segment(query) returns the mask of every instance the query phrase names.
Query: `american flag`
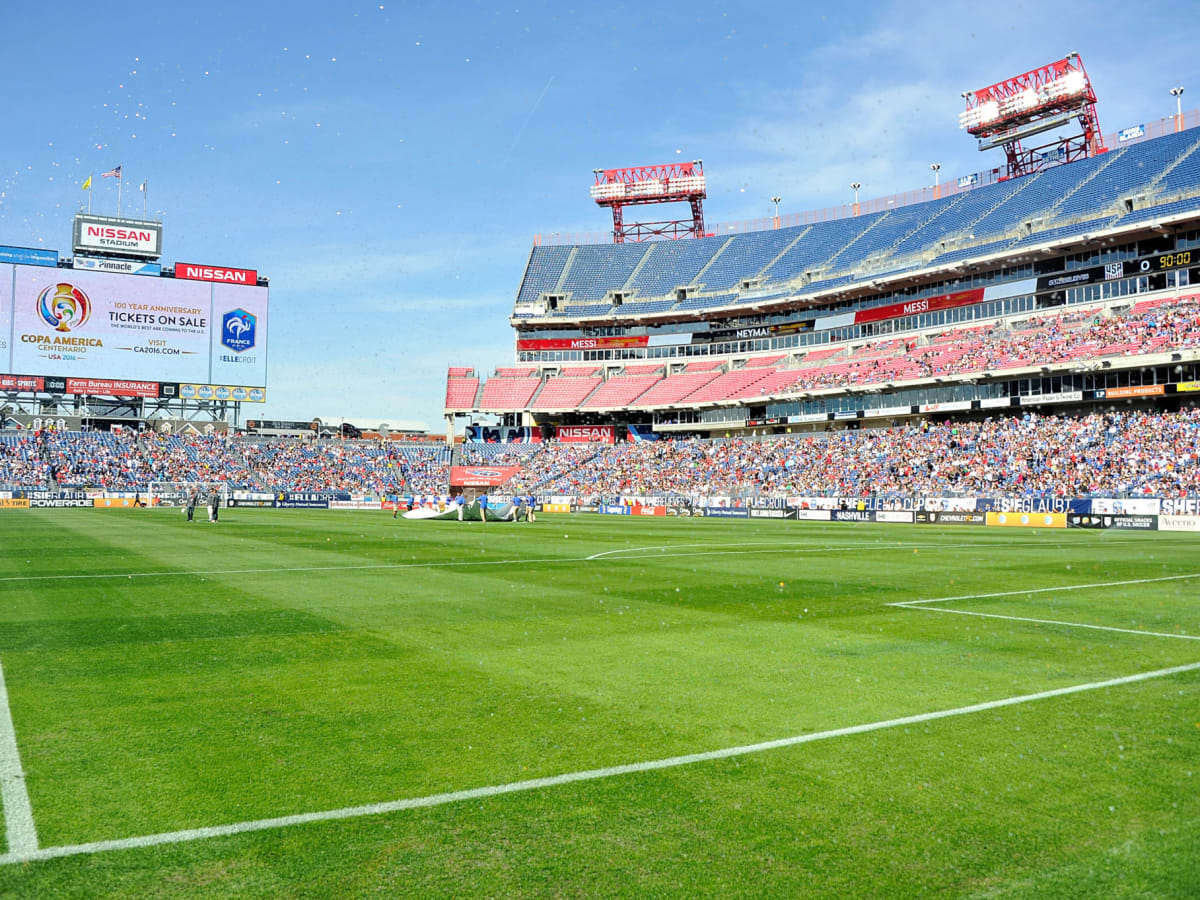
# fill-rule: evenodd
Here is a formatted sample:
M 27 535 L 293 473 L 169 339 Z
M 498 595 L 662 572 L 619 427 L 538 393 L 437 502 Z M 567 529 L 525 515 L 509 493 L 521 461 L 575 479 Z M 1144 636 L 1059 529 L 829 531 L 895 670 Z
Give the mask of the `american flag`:
M 121 167 L 120 165 L 107 172 L 102 173 L 102 177 L 110 177 L 121 178 Z

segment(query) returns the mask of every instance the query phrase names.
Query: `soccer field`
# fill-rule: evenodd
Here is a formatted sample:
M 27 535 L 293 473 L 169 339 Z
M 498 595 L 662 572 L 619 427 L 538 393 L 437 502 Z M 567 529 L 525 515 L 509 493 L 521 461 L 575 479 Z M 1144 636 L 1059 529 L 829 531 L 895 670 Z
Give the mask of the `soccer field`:
M 230 510 L 216 526 L 164 510 L 0 511 L 0 757 L 7 844 L 0 868 L 0 896 L 606 896 L 1198 896 L 1200 878 L 1200 535 L 544 515 L 534 524 L 393 521 L 387 513 Z

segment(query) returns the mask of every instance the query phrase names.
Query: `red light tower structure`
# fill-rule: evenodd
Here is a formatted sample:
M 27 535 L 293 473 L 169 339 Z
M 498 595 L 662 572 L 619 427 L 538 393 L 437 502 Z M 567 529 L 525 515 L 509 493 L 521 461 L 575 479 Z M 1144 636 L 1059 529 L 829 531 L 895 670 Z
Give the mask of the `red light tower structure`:
M 967 108 L 960 116 L 960 126 L 977 139 L 981 152 L 1001 145 L 1006 152 L 1009 177 L 1029 174 L 1045 168 L 1105 152 L 1096 109 L 1097 99 L 1079 54 L 1071 53 L 1062 59 L 979 90 L 962 92 Z M 1070 123 L 1076 119 L 1082 133 L 1033 148 L 1025 148 L 1021 141 Z
M 686 237 L 701 237 L 705 235 L 702 202 L 706 197 L 705 179 L 701 161 L 614 169 L 594 169 L 595 181 L 590 190 L 591 196 L 598 205 L 612 209 L 614 243 L 623 243 L 627 240 L 642 241 L 655 237 L 675 239 Z M 691 205 L 692 219 L 629 223 L 624 222 L 624 207 L 666 203 L 686 202 Z

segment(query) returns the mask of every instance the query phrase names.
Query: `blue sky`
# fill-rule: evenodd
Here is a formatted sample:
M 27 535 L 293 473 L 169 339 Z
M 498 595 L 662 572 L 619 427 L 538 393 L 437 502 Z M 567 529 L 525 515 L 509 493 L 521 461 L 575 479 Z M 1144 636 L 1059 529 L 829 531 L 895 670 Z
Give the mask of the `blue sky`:
M 5 126 L 0 133 L 0 243 L 69 250 L 71 216 L 84 201 L 82 179 L 121 164 L 126 176 L 125 213 L 141 215 L 137 183 L 150 179 L 149 212 L 164 220 L 164 262 L 182 260 L 255 268 L 272 279 L 269 402 L 253 416 L 422 423 L 439 430 L 446 366 L 464 364 L 484 371 L 513 361 L 513 334 L 507 320 L 534 234 L 605 230 L 612 221 L 587 198 L 592 168 L 703 158 L 708 181 L 707 219 L 721 223 L 771 215 L 770 195 L 781 194 L 783 213 L 843 203 L 857 179 L 865 199 L 929 184 L 929 162 L 941 162 L 943 179 L 1000 164 L 1000 151 L 981 155 L 957 125 L 961 93 L 1078 50 L 1096 87 L 1105 133 L 1174 112 L 1169 86 L 1193 85 L 1183 99 L 1200 98 L 1192 54 L 1200 29 L 1180 6 L 1073 2 L 983 7 L 968 3 L 839 3 L 483 4 L 301 3 L 213 3 L 181 12 L 171 4 L 71 5 L 6 7 L 0 80 L 5 86 Z M 93 211 L 115 212 L 115 184 L 98 178 Z

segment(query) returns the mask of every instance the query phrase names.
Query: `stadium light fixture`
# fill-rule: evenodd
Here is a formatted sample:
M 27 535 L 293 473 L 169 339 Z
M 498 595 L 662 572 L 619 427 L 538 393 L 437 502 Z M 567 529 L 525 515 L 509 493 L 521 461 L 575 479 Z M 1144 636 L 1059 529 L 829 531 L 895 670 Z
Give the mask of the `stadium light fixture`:
M 1182 131 L 1182 119 L 1181 98 L 1184 91 L 1184 86 L 1177 86 L 1170 89 L 1170 94 L 1176 98 L 1177 104 L 1176 131 Z
M 935 179 L 935 189 L 940 186 L 940 173 L 941 163 L 931 163 L 929 168 L 933 171 Z
M 1030 173 L 1049 166 L 1105 152 L 1095 109 L 1096 97 L 1078 53 L 1072 53 L 1059 60 L 977 90 L 962 92 L 966 107 L 960 115 L 960 126 L 977 139 L 980 151 L 1003 145 L 1008 159 L 1009 177 Z M 1061 137 L 1057 148 L 1047 147 L 1026 148 L 1021 146 L 1023 140 L 1074 120 L 1079 120 L 1081 135 L 1065 141 Z M 1044 152 L 1056 148 L 1058 153 Z
M 856 217 L 859 213 L 859 190 L 862 186 L 861 182 L 856 181 L 850 184 L 851 189 L 854 191 L 854 200 L 853 213 Z

